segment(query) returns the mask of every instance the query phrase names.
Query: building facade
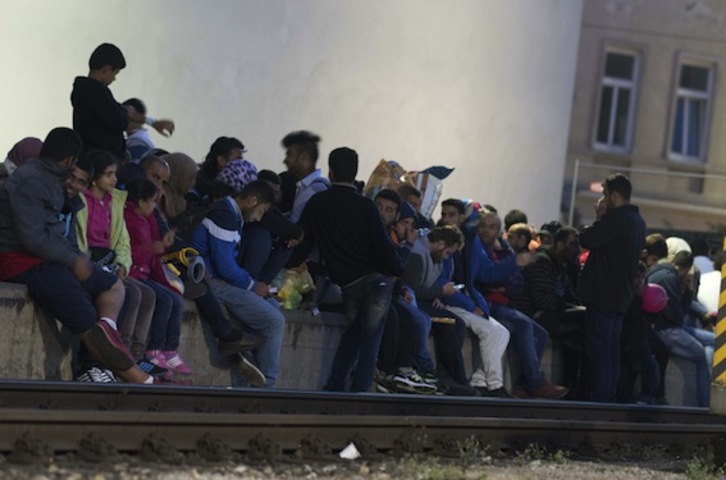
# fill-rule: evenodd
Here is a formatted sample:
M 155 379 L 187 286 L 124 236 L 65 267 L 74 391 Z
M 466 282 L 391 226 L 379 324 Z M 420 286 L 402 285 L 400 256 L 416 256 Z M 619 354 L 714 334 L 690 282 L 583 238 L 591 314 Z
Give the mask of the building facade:
M 594 219 L 594 203 L 599 195 L 600 182 L 607 174 L 618 171 L 629 174 L 633 183 L 633 202 L 639 205 L 650 229 L 707 232 L 723 231 L 726 224 L 726 124 L 726 96 L 721 69 L 726 57 L 726 2 L 715 0 L 586 0 L 584 6 L 563 193 L 563 209 L 566 216 L 574 214 L 574 224 L 586 224 Z

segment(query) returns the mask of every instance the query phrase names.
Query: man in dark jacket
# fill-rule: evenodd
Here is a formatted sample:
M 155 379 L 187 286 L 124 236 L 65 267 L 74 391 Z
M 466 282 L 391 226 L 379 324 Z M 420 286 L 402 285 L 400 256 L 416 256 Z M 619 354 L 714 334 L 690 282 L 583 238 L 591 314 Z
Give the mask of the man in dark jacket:
M 614 401 L 620 366 L 620 339 L 623 317 L 629 306 L 634 292 L 633 282 L 645 237 L 645 223 L 639 213 L 638 207 L 630 204 L 632 187 L 628 178 L 621 174 L 614 174 L 607 177 L 603 183 L 603 195 L 595 206 L 597 219 L 593 225 L 583 230 L 580 237 L 580 244 L 591 251 L 578 281 L 578 295 L 587 308 L 586 321 L 586 349 L 591 365 L 592 387 L 591 400 L 601 402 Z
M 299 223 L 304 229 L 304 238 L 290 263 L 299 265 L 306 259 L 314 244 L 319 247 L 321 260 L 327 267 L 331 280 L 342 287 L 343 303 L 349 325 L 341 339 L 325 389 L 335 391 L 367 391 L 373 380 L 385 320 L 392 296 L 392 277 L 401 275 L 403 266 L 396 249 L 386 231 L 376 206 L 371 200 L 359 194 L 354 184 L 358 168 L 358 155 L 354 150 L 343 147 L 331 151 L 329 158 L 329 174 L 332 184 L 331 188 L 315 195 L 306 204 Z
M 115 81 L 117 75 L 126 65 L 123 54 L 115 45 L 104 43 L 96 48 L 89 59 L 89 73 L 87 77 L 80 76 L 75 78 L 71 99 L 73 110 L 73 128 L 81 138 L 85 149 L 96 148 L 108 151 L 122 161 L 126 156 L 126 148 L 124 134 L 130 120 L 142 124 L 148 124 L 164 136 L 170 136 L 174 130 L 174 123 L 170 120 L 155 120 L 149 116 L 138 112 L 131 106 L 125 107 L 115 100 L 108 86 Z
M 74 334 L 78 335 L 93 356 L 125 381 L 133 383 L 153 383 L 154 379 L 140 370 L 134 362 L 117 329 L 116 321 L 124 299 L 124 286 L 116 276 L 103 270 L 78 251 L 77 247 L 66 238 L 67 223 L 62 219 L 67 196 L 65 183 L 82 148 L 82 144 L 77 134 L 67 128 L 60 127 L 52 130 L 46 138 L 38 158 L 31 159 L 8 180 L 0 194 L 0 281 L 26 284 L 31 297 L 49 312 Z
M 693 257 L 690 251 L 679 251 L 669 262 L 659 263 L 649 272 L 647 281 L 662 286 L 668 295 L 668 302 L 664 312 L 654 316 L 653 325 L 656 336 L 663 344 L 671 356 L 677 356 L 693 363 L 696 370 L 696 399 L 699 407 L 708 407 L 710 392 L 710 375 L 707 348 L 714 345 L 713 333 L 704 331 L 698 332 L 694 329 L 686 326 L 684 321 L 693 301 L 692 277 Z

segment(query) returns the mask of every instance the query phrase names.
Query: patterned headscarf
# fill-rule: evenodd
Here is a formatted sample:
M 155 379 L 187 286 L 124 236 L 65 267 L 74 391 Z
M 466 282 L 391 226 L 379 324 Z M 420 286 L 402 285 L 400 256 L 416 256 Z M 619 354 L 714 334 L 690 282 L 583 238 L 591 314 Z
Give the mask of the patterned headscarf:
M 229 186 L 237 193 L 241 192 L 245 185 L 257 179 L 258 175 L 257 167 L 254 164 L 243 158 L 241 158 L 229 162 L 217 176 L 216 180 L 221 182 Z

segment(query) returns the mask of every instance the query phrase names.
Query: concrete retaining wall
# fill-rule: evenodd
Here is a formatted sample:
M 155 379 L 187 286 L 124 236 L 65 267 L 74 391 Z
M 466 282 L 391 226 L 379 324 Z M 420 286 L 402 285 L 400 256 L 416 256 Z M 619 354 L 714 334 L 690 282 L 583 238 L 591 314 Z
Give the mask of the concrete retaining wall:
M 59 380 L 72 380 L 72 351 L 78 340 L 30 300 L 24 286 L 0 282 L 0 321 L 4 323 L 0 331 L 0 378 L 12 379 Z M 328 375 L 337 345 L 346 323 L 342 314 L 324 312 L 315 317 L 307 310 L 284 311 L 287 322 L 281 355 L 281 371 L 277 387 L 292 389 L 320 389 Z M 180 351 L 194 370 L 193 383 L 197 385 L 239 385 L 241 378 L 236 370 L 217 355 L 215 340 L 206 325 L 199 320 L 196 308 L 192 302 L 188 302 L 182 325 Z M 670 361 L 667 376 L 667 397 L 671 405 L 695 405 L 694 386 L 695 371 L 690 364 L 676 359 Z M 561 362 L 558 348 L 547 347 L 542 369 L 553 382 L 561 381 Z M 471 366 L 471 341 L 465 341 L 464 355 L 469 371 Z M 511 381 L 507 378 L 506 385 L 511 388 Z

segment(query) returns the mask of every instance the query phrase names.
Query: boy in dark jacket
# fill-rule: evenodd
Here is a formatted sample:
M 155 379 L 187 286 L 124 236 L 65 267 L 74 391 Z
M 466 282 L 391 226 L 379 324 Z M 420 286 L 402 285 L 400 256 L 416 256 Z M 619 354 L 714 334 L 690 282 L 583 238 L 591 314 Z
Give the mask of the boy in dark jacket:
M 96 48 L 89 59 L 89 73 L 87 77 L 80 76 L 75 78 L 71 99 L 73 107 L 73 128 L 81 138 L 85 149 L 96 148 L 108 151 L 121 160 L 125 159 L 126 153 L 124 134 L 130 120 L 151 126 L 164 136 L 171 136 L 175 127 L 172 120 L 156 120 L 149 116 L 138 112 L 131 106 L 124 107 L 115 100 L 108 86 L 115 81 L 117 75 L 126 65 L 125 59 L 119 48 L 112 44 L 104 43 Z

